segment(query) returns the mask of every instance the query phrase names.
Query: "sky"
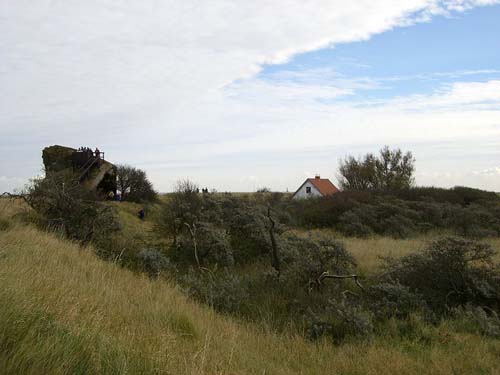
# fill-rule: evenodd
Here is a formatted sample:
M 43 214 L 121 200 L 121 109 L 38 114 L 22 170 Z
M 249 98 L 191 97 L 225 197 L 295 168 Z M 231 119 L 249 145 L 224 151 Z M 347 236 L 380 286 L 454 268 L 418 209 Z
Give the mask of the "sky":
M 500 0 L 294 0 L 254 1 L 220 0 L 141 0 L 0 0 L 0 192 L 20 189 L 31 177 L 42 174 L 41 150 L 48 145 L 99 147 L 111 162 L 132 165 L 145 170 L 158 191 L 171 191 L 177 180 L 188 178 L 202 186 L 221 191 L 253 191 L 264 186 L 276 191 L 295 191 L 306 178 L 318 174 L 336 183 L 339 160 L 346 156 L 375 152 L 385 145 L 414 152 L 417 185 L 449 187 L 463 185 L 500 192 Z

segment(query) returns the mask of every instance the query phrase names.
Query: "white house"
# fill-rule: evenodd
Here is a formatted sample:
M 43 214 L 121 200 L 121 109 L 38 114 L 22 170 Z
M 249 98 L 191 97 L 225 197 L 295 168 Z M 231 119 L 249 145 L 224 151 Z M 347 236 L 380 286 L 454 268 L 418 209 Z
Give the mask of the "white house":
M 294 194 L 292 197 L 294 199 L 300 199 L 318 197 L 326 197 L 334 194 L 340 191 L 329 179 L 323 179 L 318 175 L 316 175 L 315 178 L 309 178 L 305 180 L 305 181 Z

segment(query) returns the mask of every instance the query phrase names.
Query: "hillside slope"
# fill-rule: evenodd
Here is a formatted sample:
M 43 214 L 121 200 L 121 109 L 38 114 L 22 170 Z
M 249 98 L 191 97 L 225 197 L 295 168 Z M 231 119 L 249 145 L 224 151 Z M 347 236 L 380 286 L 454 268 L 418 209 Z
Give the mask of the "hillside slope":
M 439 345 L 429 345 L 419 339 L 399 341 L 377 338 L 370 342 L 353 342 L 336 347 L 326 343 L 311 343 L 299 337 L 274 334 L 252 325 L 233 320 L 187 300 L 177 288 L 164 281 L 155 282 L 97 258 L 90 249 L 84 249 L 50 234 L 20 224 L 0 229 L 0 374 L 76 373 L 81 374 L 105 373 L 228 374 L 317 374 L 346 373 L 359 374 L 397 373 L 402 374 L 427 373 L 494 373 L 500 371 L 500 341 L 469 334 L 449 334 L 445 326 L 438 327 L 430 334 L 440 336 Z

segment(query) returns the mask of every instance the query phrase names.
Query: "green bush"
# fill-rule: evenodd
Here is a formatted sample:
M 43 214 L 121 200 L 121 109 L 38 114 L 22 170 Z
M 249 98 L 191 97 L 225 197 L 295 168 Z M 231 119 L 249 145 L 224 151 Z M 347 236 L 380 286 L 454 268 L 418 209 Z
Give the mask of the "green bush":
M 309 339 L 317 339 L 325 336 L 330 337 L 335 344 L 339 344 L 351 337 L 356 337 L 367 338 L 371 337 L 374 331 L 373 316 L 371 312 L 362 308 L 359 304 L 351 303 L 345 299 L 338 300 L 330 299 L 327 304 L 326 309 L 318 315 L 313 314 L 313 318 L 309 321 L 306 332 Z
M 409 288 L 410 291 L 421 294 L 423 299 L 428 303 L 430 308 L 437 313 L 445 313 L 449 308 L 469 304 L 476 306 L 487 306 L 494 309 L 498 309 L 500 305 L 500 270 L 493 260 L 495 252 L 489 244 L 458 238 L 445 238 L 433 242 L 426 248 L 420 252 L 409 255 L 399 259 L 386 259 L 385 265 L 386 279 L 394 280 Z
M 266 215 L 266 207 L 259 205 L 240 204 L 232 207 L 230 217 L 226 219 L 228 233 L 230 237 L 231 245 L 233 249 L 236 263 L 246 263 L 254 258 L 270 252 L 271 248 L 269 233 L 269 221 Z
M 79 183 L 77 176 L 65 171 L 48 173 L 45 178 L 35 179 L 28 188 L 25 195 L 28 203 L 39 215 L 40 225 L 47 229 L 60 231 L 70 239 L 86 244 L 101 237 L 106 237 L 119 230 L 120 226 L 113 207 L 101 201 L 97 193 L 88 189 L 83 185 Z
M 280 239 L 280 256 L 282 260 L 282 282 L 286 282 L 289 287 L 294 289 L 301 288 L 308 288 L 323 289 L 325 283 L 318 284 L 317 281 L 321 274 L 325 272 L 343 275 L 350 274 L 356 265 L 355 260 L 342 243 L 321 234 L 316 233 L 308 236 L 302 237 L 291 234 L 287 234 Z M 331 283 L 338 286 L 342 283 Z
M 216 264 L 223 266 L 232 266 L 234 262 L 233 254 L 226 231 L 209 223 L 201 222 L 194 226 L 190 231 L 186 228 L 178 238 L 177 243 L 173 244 L 170 253 L 170 257 L 174 262 L 196 265 L 197 263 L 196 256 L 201 265 Z M 196 244 L 196 255 L 195 252 L 195 242 Z
M 465 305 L 467 306 L 460 307 L 454 310 L 454 317 L 462 323 L 462 327 L 466 327 L 466 331 L 473 333 L 496 338 L 500 338 L 500 319 L 497 312 L 493 310 L 487 310 L 480 306 Z
M 428 307 L 422 296 L 416 292 L 412 292 L 408 286 L 404 286 L 397 282 L 384 282 L 372 285 L 368 290 L 368 300 L 369 308 L 374 314 L 378 320 L 385 320 L 390 318 L 405 319 L 409 317 L 413 313 L 417 311 L 424 312 L 429 314 Z
M 341 215 L 339 219 L 340 225 L 340 229 L 343 234 L 347 236 L 357 237 L 364 238 L 374 234 L 374 232 L 370 225 L 367 224 L 367 221 L 363 220 L 363 216 L 360 211 L 352 210 Z
M 289 222 L 298 226 L 310 228 L 333 227 L 348 236 L 364 237 L 374 234 L 399 238 L 409 237 L 432 230 L 453 230 L 458 234 L 474 238 L 500 235 L 500 197 L 493 193 L 473 189 L 456 187 L 452 189 L 424 188 L 414 188 L 399 190 L 377 191 L 343 191 L 325 199 L 293 200 L 287 204 L 279 203 L 279 210 L 288 212 L 292 218 Z
M 207 304 L 219 311 L 228 312 L 237 314 L 249 298 L 247 283 L 240 277 L 227 271 L 221 272 L 217 274 L 209 271 L 201 272 L 192 268 L 179 280 L 189 296 L 199 301 Z
M 125 165 L 116 165 L 116 185 L 121 194 L 121 199 L 124 200 L 134 202 L 155 202 L 158 198 L 158 194 L 154 189 L 152 184 L 147 177 L 146 172 L 140 169 Z
M 162 272 L 170 270 L 171 266 L 168 258 L 161 253 L 160 251 L 152 249 L 144 249 L 138 254 L 138 258 L 142 266 L 143 271 L 147 273 L 151 278 L 157 278 Z

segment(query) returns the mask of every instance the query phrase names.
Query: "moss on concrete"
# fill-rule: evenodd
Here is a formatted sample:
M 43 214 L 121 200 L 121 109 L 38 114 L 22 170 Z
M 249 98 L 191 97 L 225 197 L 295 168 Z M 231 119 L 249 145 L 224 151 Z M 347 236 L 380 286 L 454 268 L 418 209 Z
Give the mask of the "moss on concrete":
M 46 171 L 51 172 L 57 172 L 72 167 L 72 155 L 76 150 L 72 148 L 67 147 L 58 145 L 53 145 L 43 149 L 42 154 L 43 163 Z

